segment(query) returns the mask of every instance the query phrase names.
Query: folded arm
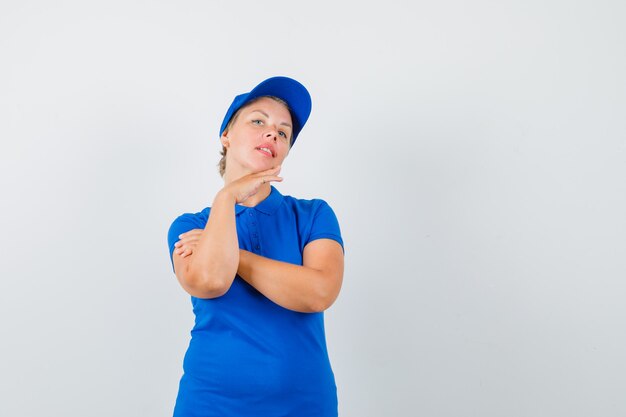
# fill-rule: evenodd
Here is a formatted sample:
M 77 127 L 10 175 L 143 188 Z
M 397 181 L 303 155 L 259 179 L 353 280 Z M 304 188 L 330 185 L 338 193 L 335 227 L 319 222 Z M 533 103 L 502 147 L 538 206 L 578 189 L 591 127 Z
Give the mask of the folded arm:
M 175 273 L 181 285 L 190 295 L 200 298 L 213 298 L 220 297 L 228 291 L 236 275 L 239 263 L 239 246 L 236 226 L 235 205 L 243 202 L 255 194 L 263 187 L 269 194 L 269 182 L 283 180 L 278 176 L 280 165 L 262 172 L 250 174 L 228 183 L 217 193 L 212 206 L 207 223 L 204 229 L 197 229 L 181 234 L 172 255 Z
M 239 249 L 235 219 L 235 200 L 226 193 L 218 193 L 214 201 L 205 229 L 195 231 L 194 247 L 192 252 L 186 253 L 181 249 L 181 245 L 177 243 L 173 255 L 174 270 L 181 285 L 190 295 L 200 298 L 213 298 L 221 296 L 228 291 L 234 279 L 239 261 Z
M 318 312 L 323 311 L 330 307 L 337 298 L 342 284 L 344 265 L 344 257 L 341 245 L 336 241 L 329 239 L 319 239 L 308 243 L 304 249 L 302 266 L 274 260 L 240 249 L 238 272 L 239 276 L 275 303 L 291 310 L 302 312 Z

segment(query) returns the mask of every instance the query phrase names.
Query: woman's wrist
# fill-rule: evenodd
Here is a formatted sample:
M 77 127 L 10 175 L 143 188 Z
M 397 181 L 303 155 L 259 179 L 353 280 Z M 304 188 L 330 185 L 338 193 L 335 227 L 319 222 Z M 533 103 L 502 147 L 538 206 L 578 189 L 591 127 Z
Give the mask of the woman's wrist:
M 234 206 L 237 202 L 236 197 L 230 192 L 226 188 L 222 188 L 216 195 L 214 199 L 213 206 L 217 204 L 229 204 Z

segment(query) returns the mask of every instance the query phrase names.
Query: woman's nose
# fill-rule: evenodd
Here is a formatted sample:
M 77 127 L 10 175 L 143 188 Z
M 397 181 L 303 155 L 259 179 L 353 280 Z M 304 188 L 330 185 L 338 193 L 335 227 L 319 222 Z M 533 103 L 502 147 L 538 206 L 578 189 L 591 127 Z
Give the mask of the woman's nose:
M 269 139 L 269 138 L 273 138 L 275 142 L 277 139 L 277 134 L 275 130 L 273 128 L 265 133 L 265 137 Z

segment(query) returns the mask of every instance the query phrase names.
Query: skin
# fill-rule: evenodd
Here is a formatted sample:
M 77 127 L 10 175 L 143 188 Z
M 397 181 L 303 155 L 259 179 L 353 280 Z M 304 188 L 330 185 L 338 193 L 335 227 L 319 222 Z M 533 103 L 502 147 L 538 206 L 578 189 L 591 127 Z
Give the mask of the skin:
M 288 109 L 283 105 L 269 98 L 262 98 L 252 104 L 244 107 L 229 131 L 225 131 L 220 139 L 228 150 L 224 180 L 224 187 L 215 195 L 207 224 L 204 229 L 195 229 L 180 235 L 180 240 L 176 243 L 173 258 L 176 275 L 182 287 L 191 295 L 200 298 L 215 298 L 226 294 L 237 274 L 272 301 L 288 309 L 301 312 L 320 312 L 331 306 L 338 296 L 342 284 L 344 265 L 344 256 L 340 243 L 330 239 L 318 239 L 307 244 L 303 252 L 303 266 L 278 261 L 239 249 L 235 218 L 235 204 L 254 207 L 271 193 L 270 183 L 283 181 L 279 175 L 281 165 L 289 152 L 292 120 Z M 260 148 L 271 147 L 271 156 Z

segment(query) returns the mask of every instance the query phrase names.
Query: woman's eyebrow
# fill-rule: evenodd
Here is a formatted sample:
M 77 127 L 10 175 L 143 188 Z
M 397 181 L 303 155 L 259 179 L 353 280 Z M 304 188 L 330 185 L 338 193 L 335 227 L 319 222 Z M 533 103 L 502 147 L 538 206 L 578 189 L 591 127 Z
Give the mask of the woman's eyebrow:
M 252 110 L 252 112 L 258 112 L 264 115 L 264 116 L 269 118 L 269 115 L 265 112 L 263 110 L 255 109 L 256 110 Z
M 259 109 L 256 109 L 251 111 L 252 112 L 258 112 L 262 114 L 266 117 L 269 118 L 269 115 L 265 112 L 264 111 Z M 286 122 L 283 122 L 279 124 L 292 128 L 292 125 Z

